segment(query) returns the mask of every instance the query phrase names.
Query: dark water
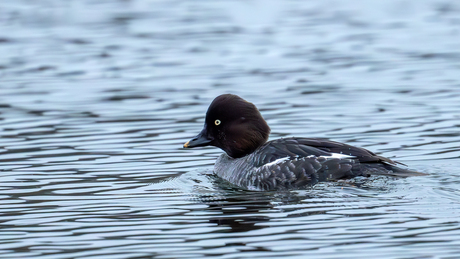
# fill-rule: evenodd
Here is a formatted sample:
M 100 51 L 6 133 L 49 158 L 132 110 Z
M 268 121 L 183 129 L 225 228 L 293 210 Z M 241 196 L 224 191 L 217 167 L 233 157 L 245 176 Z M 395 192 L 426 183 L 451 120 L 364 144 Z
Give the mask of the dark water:
M 460 4 L 456 1 L 377 0 L 373 1 L 213 1 L 127 0 L 47 1 L 5 0 L 0 5 L 0 258 L 251 258 L 458 258 L 460 251 Z M 430 176 L 405 179 L 372 178 L 321 184 L 311 189 L 286 193 L 247 192 L 230 188 L 212 176 L 213 161 L 222 151 L 212 148 L 184 150 L 181 145 L 201 129 L 207 106 L 215 96 L 228 92 L 240 95 L 258 106 L 272 129 L 271 139 L 285 136 L 324 137 L 366 148 L 405 163 Z

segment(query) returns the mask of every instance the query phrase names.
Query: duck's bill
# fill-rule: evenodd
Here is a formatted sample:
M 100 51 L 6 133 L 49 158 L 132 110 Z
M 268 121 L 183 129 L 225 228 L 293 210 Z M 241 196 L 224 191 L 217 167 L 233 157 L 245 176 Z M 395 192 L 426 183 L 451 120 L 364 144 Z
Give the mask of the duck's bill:
M 183 147 L 186 148 L 190 148 L 206 146 L 211 145 L 209 144 L 213 141 L 207 135 L 207 131 L 206 133 L 204 129 L 203 131 L 199 133 L 196 137 L 189 141 L 185 143 Z

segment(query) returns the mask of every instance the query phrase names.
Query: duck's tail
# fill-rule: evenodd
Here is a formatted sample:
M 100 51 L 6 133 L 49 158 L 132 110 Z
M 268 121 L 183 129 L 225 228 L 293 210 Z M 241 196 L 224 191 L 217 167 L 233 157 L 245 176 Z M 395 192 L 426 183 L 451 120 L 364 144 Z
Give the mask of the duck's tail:
M 365 175 L 383 175 L 397 177 L 401 177 L 420 176 L 427 175 L 427 174 L 408 169 L 402 168 L 398 166 L 392 165 L 385 163 L 361 163 L 360 166 L 360 171 Z

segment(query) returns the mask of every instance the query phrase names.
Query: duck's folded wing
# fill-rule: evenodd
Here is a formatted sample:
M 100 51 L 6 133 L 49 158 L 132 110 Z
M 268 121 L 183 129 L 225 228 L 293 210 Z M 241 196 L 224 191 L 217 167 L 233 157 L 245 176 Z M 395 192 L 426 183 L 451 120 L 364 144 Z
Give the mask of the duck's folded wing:
M 380 156 L 366 149 L 358 147 L 353 146 L 346 144 L 325 139 L 305 138 L 293 138 L 301 145 L 305 145 L 317 148 L 324 151 L 331 153 L 347 155 L 356 157 L 360 162 L 384 162 L 392 164 L 403 164 L 385 157 Z
M 307 157 L 292 158 L 290 157 L 281 158 L 257 168 L 252 177 L 252 181 L 254 188 L 261 190 L 286 189 L 298 188 L 305 186 L 313 185 L 319 182 L 340 179 L 355 176 L 358 172 L 353 171 L 352 168 L 355 163 L 360 163 L 355 159 L 346 159 L 330 158 L 322 156 L 311 156 Z
M 272 162 L 280 158 L 289 156 L 290 157 L 329 156 L 329 157 L 333 156 L 346 158 L 347 156 L 356 158 L 361 162 L 385 162 L 391 164 L 396 164 L 397 162 L 387 158 L 378 155 L 366 149 L 324 139 L 306 138 L 288 138 L 284 139 L 280 139 L 269 142 L 266 144 L 259 150 L 263 155 L 259 157 L 260 161 L 256 161 L 259 166 Z
M 421 175 L 425 174 L 395 166 L 395 162 L 387 158 L 379 156 L 365 149 L 323 139 L 291 138 L 272 141 L 267 143 L 257 151 L 258 154 L 254 155 L 254 163 L 258 169 L 253 176 L 255 181 L 265 188 L 278 188 L 282 186 L 289 188 L 312 184 L 322 181 L 334 180 L 358 176 L 381 175 L 403 177 Z

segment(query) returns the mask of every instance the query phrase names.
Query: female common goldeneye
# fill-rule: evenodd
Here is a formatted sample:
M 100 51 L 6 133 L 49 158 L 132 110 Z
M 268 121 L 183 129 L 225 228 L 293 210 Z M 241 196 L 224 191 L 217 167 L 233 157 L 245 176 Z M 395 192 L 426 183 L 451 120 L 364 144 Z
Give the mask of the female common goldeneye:
M 196 137 L 184 144 L 184 148 L 189 148 L 205 146 L 213 146 L 218 147 L 225 151 L 216 161 L 214 171 L 218 176 L 236 185 L 249 190 L 279 190 L 296 189 L 314 184 L 320 181 L 325 181 L 349 178 L 357 176 L 383 175 L 394 176 L 411 176 L 424 174 L 394 166 L 397 162 L 385 157 L 379 156 L 368 150 L 329 140 L 313 138 L 284 138 L 266 142 L 270 133 L 270 129 L 255 105 L 235 95 L 229 94 L 224 94 L 215 98 L 207 110 L 204 128 Z

